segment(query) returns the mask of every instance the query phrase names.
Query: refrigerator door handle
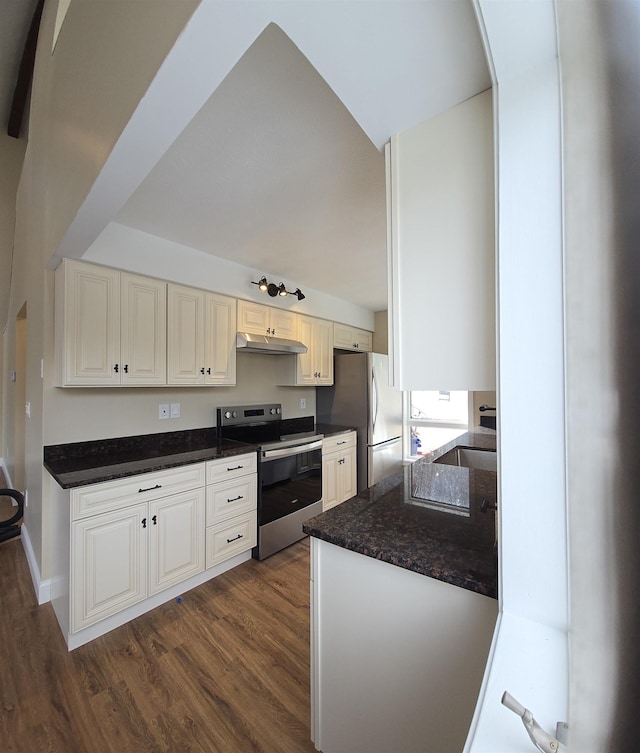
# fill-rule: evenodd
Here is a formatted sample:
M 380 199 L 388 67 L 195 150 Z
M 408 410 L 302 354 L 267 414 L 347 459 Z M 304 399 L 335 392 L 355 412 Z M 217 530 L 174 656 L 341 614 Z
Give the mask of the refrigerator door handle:
M 372 368 L 371 371 L 372 393 L 372 419 L 371 434 L 372 438 L 375 433 L 376 426 L 378 414 L 378 404 L 379 400 L 378 391 L 378 386 L 377 381 L 375 375 L 375 369 Z
M 369 445 L 374 451 L 378 449 L 388 448 L 389 447 L 399 443 L 402 441 L 402 437 L 400 436 L 373 445 Z

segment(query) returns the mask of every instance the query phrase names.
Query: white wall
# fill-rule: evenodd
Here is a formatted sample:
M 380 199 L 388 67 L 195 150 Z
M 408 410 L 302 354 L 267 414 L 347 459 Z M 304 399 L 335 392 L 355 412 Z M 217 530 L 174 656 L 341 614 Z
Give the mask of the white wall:
M 111 222 L 82 256 L 84 260 L 213 291 L 234 297 L 257 301 L 266 305 L 290 309 L 303 314 L 345 323 L 372 331 L 374 327 L 374 313 L 369 310 L 304 286 L 305 299 L 300 301 L 294 296 L 278 299 L 271 298 L 250 282 L 258 280 L 263 274 L 278 284 L 282 280 L 289 289 L 294 289 L 300 285 L 294 280 L 271 277 L 269 269 L 253 269 L 144 232 Z

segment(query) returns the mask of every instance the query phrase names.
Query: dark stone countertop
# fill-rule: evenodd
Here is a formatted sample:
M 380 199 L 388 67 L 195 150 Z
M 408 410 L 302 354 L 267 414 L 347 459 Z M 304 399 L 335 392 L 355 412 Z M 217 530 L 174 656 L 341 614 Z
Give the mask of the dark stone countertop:
M 217 430 L 214 428 L 191 430 L 46 446 L 43 453 L 44 466 L 63 489 L 72 488 L 204 461 L 214 460 L 257 451 L 257 446 L 218 438 Z
M 223 458 L 258 450 L 257 446 L 236 441 L 219 439 L 216 427 L 117 438 L 44 446 L 44 466 L 63 489 L 72 488 L 193 463 Z M 283 430 L 293 433 L 307 431 L 311 434 L 315 432 L 328 436 L 351 431 L 349 427 L 320 424 L 314 425 L 314 418 L 310 416 L 283 420 Z
M 326 437 L 328 437 L 350 432 L 356 430 L 352 427 L 348 427 L 337 425 L 319 423 L 315 425 L 315 429 L 318 434 L 322 434 Z
M 307 534 L 362 554 L 493 598 L 497 598 L 497 548 L 495 542 L 495 510 L 483 508 L 483 500 L 495 505 L 497 497 L 497 473 L 490 471 L 463 468 L 430 462 L 455 446 L 488 449 L 496 449 L 496 433 L 487 428 L 468 432 L 351 499 L 307 521 L 302 528 Z M 431 501 L 425 497 L 437 497 L 440 501 Z

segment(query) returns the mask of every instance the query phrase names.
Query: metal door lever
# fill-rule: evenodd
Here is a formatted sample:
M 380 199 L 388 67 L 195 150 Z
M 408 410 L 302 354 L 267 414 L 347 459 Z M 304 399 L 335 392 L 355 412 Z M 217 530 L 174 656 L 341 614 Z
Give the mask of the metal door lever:
M 502 704 L 515 713 L 520 716 L 529 736 L 537 749 L 543 753 L 558 753 L 560 744 L 558 740 L 547 733 L 537 722 L 530 711 L 523 706 L 505 690 L 501 700 Z

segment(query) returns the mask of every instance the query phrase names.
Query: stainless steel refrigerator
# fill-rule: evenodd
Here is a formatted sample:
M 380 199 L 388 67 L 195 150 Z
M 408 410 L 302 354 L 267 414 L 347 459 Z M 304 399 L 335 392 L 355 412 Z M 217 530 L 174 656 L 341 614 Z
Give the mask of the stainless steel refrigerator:
M 375 353 L 354 353 L 338 353 L 334 357 L 334 386 L 317 387 L 316 410 L 318 423 L 326 423 L 356 428 L 358 442 L 357 457 L 358 493 L 402 467 L 402 417 L 403 405 L 402 392 L 389 386 L 389 369 L 388 356 Z

